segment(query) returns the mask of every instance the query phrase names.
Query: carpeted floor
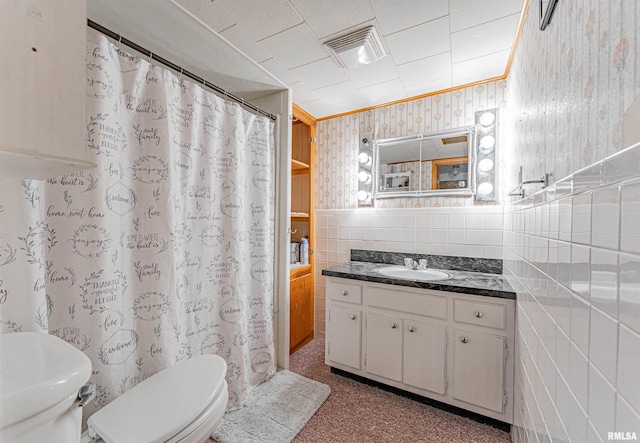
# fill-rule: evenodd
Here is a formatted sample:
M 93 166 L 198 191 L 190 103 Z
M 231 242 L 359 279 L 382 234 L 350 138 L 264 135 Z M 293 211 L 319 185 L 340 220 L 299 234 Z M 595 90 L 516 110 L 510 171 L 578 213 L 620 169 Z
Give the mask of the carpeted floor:
M 507 443 L 512 441 L 508 433 L 499 430 L 433 407 L 330 373 L 329 367 L 324 364 L 324 341 L 314 340 L 290 357 L 290 370 L 306 377 L 331 386 L 331 394 L 293 441 L 300 443 L 407 442 L 461 443 L 466 442 L 489 443 Z

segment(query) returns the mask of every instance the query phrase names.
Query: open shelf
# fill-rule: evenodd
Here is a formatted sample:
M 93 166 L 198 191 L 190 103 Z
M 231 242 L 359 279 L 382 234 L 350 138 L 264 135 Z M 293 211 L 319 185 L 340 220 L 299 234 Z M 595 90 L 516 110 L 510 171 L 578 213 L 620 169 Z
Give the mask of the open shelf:
M 291 160 L 292 164 L 292 171 L 308 170 L 310 167 L 309 165 L 300 161 L 293 159 Z
M 309 217 L 309 213 L 301 212 L 291 212 L 291 218 L 304 219 L 308 219 Z

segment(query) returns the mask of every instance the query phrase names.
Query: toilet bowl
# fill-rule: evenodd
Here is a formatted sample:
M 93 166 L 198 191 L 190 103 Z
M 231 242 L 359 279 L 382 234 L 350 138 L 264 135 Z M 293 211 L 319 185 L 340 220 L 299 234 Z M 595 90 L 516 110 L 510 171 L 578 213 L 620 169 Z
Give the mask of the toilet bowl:
M 41 441 L 67 443 L 142 443 L 200 443 L 206 441 L 219 424 L 225 411 L 228 398 L 225 360 L 215 355 L 198 356 L 165 369 L 138 384 L 88 418 L 88 431 L 80 436 L 82 401 L 78 397 L 78 391 L 91 375 L 91 363 L 83 353 L 65 342 L 51 335 L 34 333 L 0 334 L 0 442 L 8 441 L 18 443 Z

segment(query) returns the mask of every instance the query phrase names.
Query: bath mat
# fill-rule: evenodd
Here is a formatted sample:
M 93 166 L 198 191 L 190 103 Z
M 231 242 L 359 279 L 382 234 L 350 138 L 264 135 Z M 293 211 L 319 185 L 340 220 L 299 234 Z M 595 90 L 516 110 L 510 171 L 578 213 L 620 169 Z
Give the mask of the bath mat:
M 290 443 L 330 394 L 330 387 L 317 381 L 311 380 L 286 370 L 280 370 L 269 381 L 257 387 L 249 393 L 246 406 L 238 410 L 226 413 L 220 425 L 211 437 L 220 443 L 248 443 L 253 442 Z

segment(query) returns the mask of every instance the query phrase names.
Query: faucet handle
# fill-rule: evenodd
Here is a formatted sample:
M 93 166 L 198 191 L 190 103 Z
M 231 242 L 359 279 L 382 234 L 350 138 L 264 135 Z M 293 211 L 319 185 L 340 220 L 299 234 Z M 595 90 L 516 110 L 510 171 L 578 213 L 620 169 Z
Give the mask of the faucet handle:
M 419 259 L 418 264 L 418 268 L 421 269 L 427 269 L 428 265 L 428 263 L 427 259 Z

